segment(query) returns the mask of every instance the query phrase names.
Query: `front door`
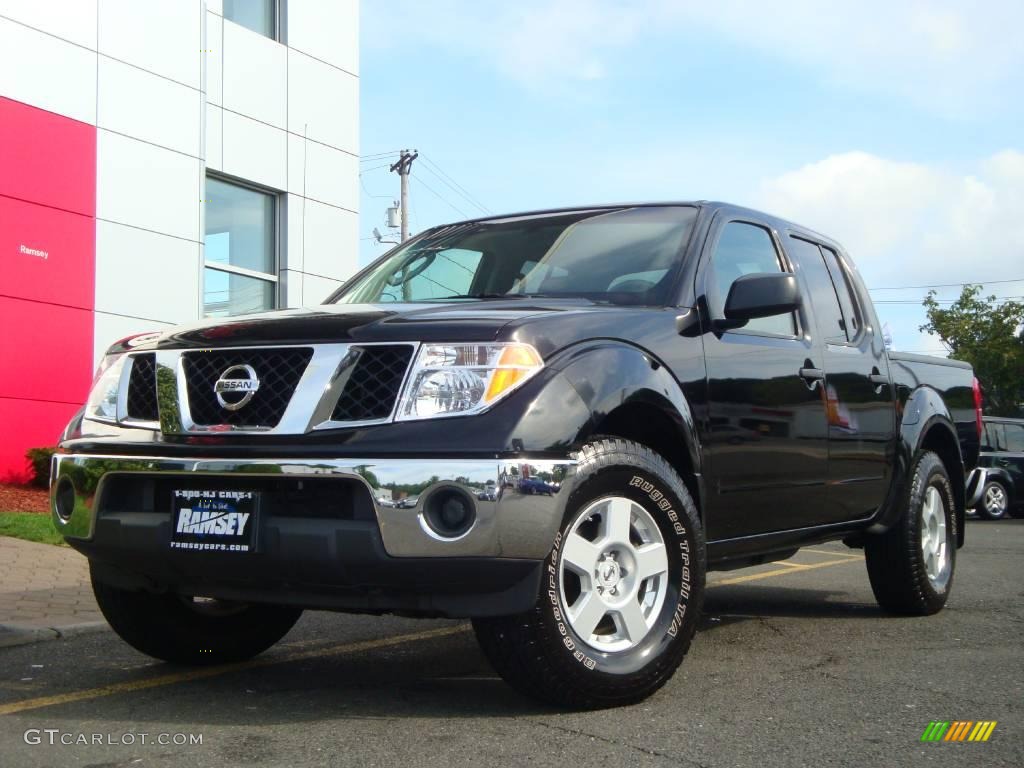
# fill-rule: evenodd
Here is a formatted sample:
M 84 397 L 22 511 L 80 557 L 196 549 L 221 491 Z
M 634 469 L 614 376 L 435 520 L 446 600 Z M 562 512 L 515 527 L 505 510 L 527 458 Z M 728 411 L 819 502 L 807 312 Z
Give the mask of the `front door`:
M 703 434 L 708 490 L 706 523 L 709 541 L 811 526 L 820 521 L 825 500 L 828 465 L 828 426 L 822 376 L 822 346 L 804 330 L 809 322 L 805 311 L 748 321 L 741 329 L 717 330 L 714 322 L 724 319 L 723 307 L 732 282 L 743 274 L 793 271 L 778 242 L 778 234 L 762 223 L 744 217 L 732 218 L 720 211 L 711 228 L 696 283 L 701 302 L 707 377 L 707 407 Z

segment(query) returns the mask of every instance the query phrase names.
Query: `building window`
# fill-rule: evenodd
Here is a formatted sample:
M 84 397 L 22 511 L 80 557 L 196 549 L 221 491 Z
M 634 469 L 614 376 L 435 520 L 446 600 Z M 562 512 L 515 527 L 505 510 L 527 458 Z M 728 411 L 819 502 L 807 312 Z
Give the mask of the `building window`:
M 242 314 L 273 309 L 276 305 L 277 283 L 277 237 L 278 195 L 212 177 L 206 179 L 206 212 L 203 305 L 204 316 L 221 316 Z
M 276 0 L 223 0 L 223 17 L 268 38 L 279 39 L 277 22 L 278 10 Z

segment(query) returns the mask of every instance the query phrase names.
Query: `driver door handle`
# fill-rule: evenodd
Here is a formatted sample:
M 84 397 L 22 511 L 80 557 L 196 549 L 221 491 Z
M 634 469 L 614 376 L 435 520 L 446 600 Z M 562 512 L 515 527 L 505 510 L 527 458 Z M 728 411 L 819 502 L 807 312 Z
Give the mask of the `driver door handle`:
M 805 382 L 810 390 L 814 390 L 818 383 L 824 379 L 824 371 L 818 368 L 810 367 L 801 367 L 799 370 L 799 375 Z M 810 363 L 809 359 L 806 363 Z

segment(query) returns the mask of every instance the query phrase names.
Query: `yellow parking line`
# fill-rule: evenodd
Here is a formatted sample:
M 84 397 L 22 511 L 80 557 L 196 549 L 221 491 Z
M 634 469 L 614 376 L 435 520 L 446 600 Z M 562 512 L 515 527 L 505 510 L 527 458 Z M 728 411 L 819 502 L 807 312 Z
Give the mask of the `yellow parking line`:
M 149 678 L 20 701 L 0 705 L 0 715 L 4 715 L 68 703 L 213 677 L 231 672 L 313 658 L 335 655 L 348 655 L 406 643 L 449 636 L 469 631 L 468 624 L 454 627 L 447 627 L 378 639 L 330 646 L 323 648 L 298 651 L 275 656 L 258 657 L 244 662 L 205 667 Z
M 741 576 L 707 583 L 709 587 L 729 585 L 760 580 L 782 575 L 790 574 L 837 565 L 847 564 L 855 561 L 851 558 L 843 558 L 843 559 L 805 565 L 795 564 L 786 564 L 790 567 L 744 576 Z
M 863 559 L 863 555 L 844 552 L 840 552 L 824 550 L 820 550 L 809 548 L 802 548 L 800 552 L 812 553 L 816 554 L 827 555 L 834 557 L 842 557 L 859 560 Z

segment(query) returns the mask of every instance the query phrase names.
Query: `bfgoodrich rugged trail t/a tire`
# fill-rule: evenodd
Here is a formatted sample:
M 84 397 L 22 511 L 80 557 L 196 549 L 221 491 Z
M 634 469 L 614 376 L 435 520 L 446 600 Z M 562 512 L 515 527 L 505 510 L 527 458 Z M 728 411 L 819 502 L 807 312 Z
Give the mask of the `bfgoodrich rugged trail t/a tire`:
M 473 620 L 476 636 L 490 663 L 510 685 L 530 696 L 564 707 L 593 708 L 626 704 L 645 699 L 667 682 L 685 656 L 697 626 L 704 595 L 705 543 L 696 508 L 684 482 L 665 459 L 642 444 L 611 438 L 596 441 L 582 448 L 563 525 L 544 564 L 544 576 L 536 605 L 524 614 Z
M 173 663 L 197 665 L 206 665 L 241 661 L 255 656 L 273 645 L 289 631 L 301 615 L 302 609 L 285 606 L 222 603 L 218 601 L 199 601 L 173 594 L 155 594 L 143 591 L 128 591 L 104 583 L 92 575 L 93 590 L 102 613 L 117 634 L 136 649 L 152 657 Z
M 954 493 L 948 474 L 940 458 L 933 452 L 919 451 L 912 462 L 900 520 L 883 534 L 868 537 L 865 543 L 865 559 L 872 589 L 880 606 L 889 612 L 907 615 L 931 615 L 942 609 L 951 591 L 955 567 L 957 534 Z

